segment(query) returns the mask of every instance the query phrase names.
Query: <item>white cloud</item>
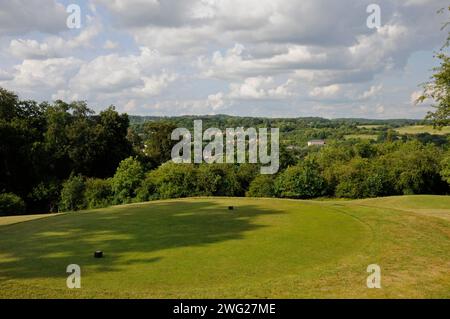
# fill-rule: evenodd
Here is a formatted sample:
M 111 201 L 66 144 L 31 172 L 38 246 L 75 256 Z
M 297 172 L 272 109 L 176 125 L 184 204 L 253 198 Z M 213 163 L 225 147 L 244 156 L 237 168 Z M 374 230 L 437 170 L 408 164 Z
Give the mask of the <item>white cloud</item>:
M 323 87 L 316 87 L 310 92 L 310 96 L 312 97 L 319 98 L 333 98 L 337 96 L 337 94 L 341 92 L 341 86 L 336 84 L 335 84 Z
M 40 91 L 57 90 L 66 86 L 69 78 L 81 65 L 82 61 L 78 59 L 70 57 L 71 58 L 55 58 L 44 60 L 25 60 L 20 64 L 14 67 L 14 71 L 10 80 L 4 83 L 5 85 L 18 91 Z
M 228 97 L 234 99 L 272 99 L 285 98 L 291 96 L 292 94 L 289 89 L 290 80 L 280 85 L 275 85 L 273 77 L 264 77 L 260 76 L 258 77 L 250 77 L 246 79 L 243 83 L 232 83 L 230 86 L 230 92 Z
M 7 35 L 22 34 L 30 32 L 35 32 L 56 33 L 67 29 L 66 22 L 67 15 L 65 7 L 61 4 L 53 0 L 2 0 L 0 7 L 0 35 Z
M 355 110 L 375 116 L 388 116 L 399 103 L 409 103 L 405 99 L 418 83 L 411 84 L 411 78 L 406 79 L 404 68 L 415 52 L 426 50 L 430 52 L 445 39 L 445 32 L 439 33 L 441 22 L 447 18 L 436 16 L 436 10 L 446 5 L 445 0 L 378 0 L 382 10 L 382 27 L 376 31 L 366 28 L 366 6 L 372 1 L 350 0 L 337 1 L 323 0 L 164 0 L 88 0 L 83 7 L 92 14 L 80 31 L 67 30 L 65 8 L 54 0 L 18 0 L 5 2 L 0 9 L 1 57 L 0 84 L 26 90 L 27 94 L 45 99 L 50 97 L 79 98 L 98 105 L 119 104 L 131 112 L 204 113 L 223 111 L 250 114 L 295 114 L 308 111 L 315 112 L 314 106 L 320 105 L 328 115 Z M 397 89 L 381 85 L 388 76 L 390 81 Z M 74 61 L 65 67 L 63 61 L 70 61 L 70 55 Z M 384 112 L 377 113 L 380 105 L 384 106 Z M 422 77 L 415 74 L 414 79 Z
M 378 84 L 380 85 L 372 86 L 369 88 L 370 89 L 364 92 L 360 95 L 360 99 L 364 100 L 367 99 L 371 98 L 375 96 L 380 93 L 383 88 L 383 86 L 382 84 Z
M 100 32 L 100 25 L 94 24 L 83 29 L 78 36 L 68 39 L 64 39 L 58 36 L 51 36 L 40 42 L 32 39 L 12 39 L 9 46 L 9 52 L 14 56 L 23 59 L 44 59 L 58 57 L 62 57 L 66 55 L 71 55 L 72 50 L 85 47 L 86 48 L 90 46 L 91 42 Z
M 413 105 L 415 105 L 417 100 L 423 93 L 422 91 L 415 91 L 411 94 L 410 99 L 410 103 Z

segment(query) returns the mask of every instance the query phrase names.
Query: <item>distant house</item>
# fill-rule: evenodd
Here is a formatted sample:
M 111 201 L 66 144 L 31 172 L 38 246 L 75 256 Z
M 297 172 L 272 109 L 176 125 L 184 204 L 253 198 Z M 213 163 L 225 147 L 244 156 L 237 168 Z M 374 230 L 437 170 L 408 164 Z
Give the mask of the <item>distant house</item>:
M 308 147 L 315 146 L 324 146 L 326 144 L 325 141 L 326 140 L 311 140 L 307 142 Z

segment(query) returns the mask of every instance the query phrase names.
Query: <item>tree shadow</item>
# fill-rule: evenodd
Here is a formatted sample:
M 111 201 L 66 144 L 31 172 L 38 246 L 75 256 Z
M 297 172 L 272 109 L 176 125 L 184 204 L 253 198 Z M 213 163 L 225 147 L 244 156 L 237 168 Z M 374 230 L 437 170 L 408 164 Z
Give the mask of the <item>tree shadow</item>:
M 261 215 L 282 213 L 273 209 L 266 209 L 253 205 L 240 205 L 234 210 L 228 210 L 228 206 L 222 204 L 220 199 L 199 199 L 196 203 L 183 200 L 121 206 L 85 212 L 66 214 L 41 220 L 31 221 L 13 225 L 0 226 L 0 280 L 27 278 L 59 278 L 68 277 L 65 271 L 68 264 L 78 264 L 82 266 L 92 266 L 100 271 L 119 271 L 125 266 L 136 263 L 154 263 L 164 257 L 143 258 L 138 253 L 146 253 L 181 247 L 197 247 L 225 241 L 242 239 L 245 232 L 267 226 L 255 223 L 254 219 Z M 101 259 L 95 259 L 92 254 L 96 250 L 102 250 L 106 256 Z M 125 254 L 136 254 L 136 258 L 120 258 Z

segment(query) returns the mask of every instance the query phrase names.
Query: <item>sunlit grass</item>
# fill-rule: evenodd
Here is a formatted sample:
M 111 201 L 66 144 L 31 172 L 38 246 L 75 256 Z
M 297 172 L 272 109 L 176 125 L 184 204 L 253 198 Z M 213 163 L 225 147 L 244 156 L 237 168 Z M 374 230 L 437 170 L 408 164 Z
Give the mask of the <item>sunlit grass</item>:
M 92 298 L 307 298 L 386 298 L 450 297 L 450 277 L 448 273 L 450 261 L 450 221 L 429 215 L 424 210 L 438 209 L 445 212 L 449 205 L 449 197 L 430 196 L 424 197 L 409 196 L 359 201 L 304 201 L 269 199 L 229 198 L 200 198 L 163 201 L 114 207 L 92 211 L 66 214 L 14 224 L 0 226 L 0 297 Z M 71 290 L 66 287 L 66 267 L 70 264 L 79 264 L 82 270 L 82 289 Z M 374 263 L 382 267 L 382 290 L 366 288 L 367 266 Z M 93 259 L 93 251 L 104 250 L 105 259 Z M 230 205 L 236 206 L 234 211 L 228 211 Z
M 431 126 L 420 125 L 417 125 L 413 126 L 407 126 L 396 129 L 397 132 L 401 134 L 414 134 L 427 133 L 435 135 L 443 135 L 450 134 L 450 126 L 443 127 L 442 129 L 436 129 Z

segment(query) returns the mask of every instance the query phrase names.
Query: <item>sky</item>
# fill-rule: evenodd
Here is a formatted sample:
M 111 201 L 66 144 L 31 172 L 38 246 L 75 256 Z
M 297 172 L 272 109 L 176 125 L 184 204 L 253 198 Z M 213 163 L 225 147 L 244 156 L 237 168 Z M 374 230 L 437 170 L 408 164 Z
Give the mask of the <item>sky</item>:
M 443 44 L 448 31 L 440 31 L 443 23 L 450 20 L 448 13 L 436 14 L 439 9 L 449 5 L 447 0 L 184 0 L 57 0 L 0 0 L 0 87 L 17 92 L 21 98 L 42 101 L 64 100 L 68 101 L 85 100 L 96 112 L 114 104 L 118 111 L 136 115 L 185 115 L 226 114 L 244 116 L 290 117 L 315 116 L 330 118 L 350 117 L 363 118 L 422 118 L 430 108 L 431 100 L 419 106 L 413 102 L 420 94 L 420 84 L 428 80 L 438 62 L 433 57 Z M 368 27 L 367 20 L 374 12 L 366 12 L 370 3 L 379 5 L 381 18 L 379 27 Z M 73 4 L 80 7 L 80 28 L 70 28 L 74 12 L 66 9 Z

